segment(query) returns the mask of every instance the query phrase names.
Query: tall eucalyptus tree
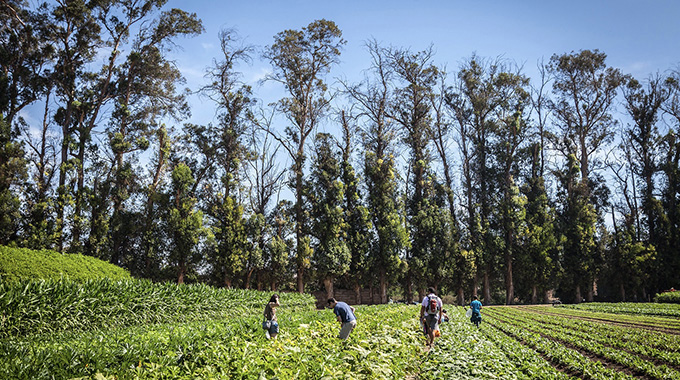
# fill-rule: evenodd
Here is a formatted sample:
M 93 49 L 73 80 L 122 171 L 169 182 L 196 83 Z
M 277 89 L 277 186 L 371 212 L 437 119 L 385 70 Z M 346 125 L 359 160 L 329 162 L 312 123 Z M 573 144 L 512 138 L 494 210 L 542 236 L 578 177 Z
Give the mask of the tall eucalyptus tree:
M 304 292 L 305 269 L 309 268 L 311 252 L 306 224 L 307 208 L 304 201 L 304 171 L 306 158 L 305 151 L 307 139 L 315 130 L 328 108 L 330 102 L 324 77 L 339 60 L 340 50 L 345 43 L 341 31 L 334 22 L 322 19 L 314 21 L 300 30 L 288 30 L 281 32 L 274 37 L 274 43 L 266 48 L 264 57 L 271 62 L 274 71 L 267 79 L 282 83 L 288 96 L 278 101 L 278 107 L 290 124 L 285 129 L 285 134 L 280 134 L 268 128 L 268 130 L 282 145 L 292 161 L 292 178 L 291 185 L 295 198 L 297 288 L 300 293 Z
M 345 187 L 341 179 L 342 172 L 340 156 L 336 146 L 336 142 L 331 135 L 318 133 L 315 140 L 315 152 L 309 184 L 308 194 L 311 206 L 311 235 L 315 238 L 312 242 L 314 253 L 312 259 L 316 273 L 323 282 L 326 292 L 327 299 L 334 296 L 334 283 L 337 278 L 343 276 L 349 270 L 352 257 L 347 242 L 343 203 Z
M 160 120 L 168 118 L 182 119 L 189 111 L 184 94 L 178 93 L 176 86 L 184 81 L 177 67 L 167 58 L 167 53 L 173 46 L 173 40 L 179 37 L 200 34 L 203 30 L 201 22 L 196 16 L 178 9 L 161 12 L 159 16 L 139 29 L 124 62 L 116 71 L 115 84 L 116 89 L 115 104 L 107 130 L 108 144 L 112 155 L 111 178 L 113 185 L 111 197 L 113 210 L 110 225 L 111 252 L 110 259 L 112 263 L 119 264 L 133 259 L 135 255 L 130 244 L 125 244 L 128 239 L 126 228 L 131 225 L 133 215 L 126 210 L 126 202 L 132 194 L 140 191 L 134 166 L 135 155 L 149 148 L 149 139 L 161 125 Z M 140 17 L 152 17 L 154 8 L 163 4 L 163 1 L 140 5 L 128 11 Z
M 571 207 L 578 205 L 597 213 L 593 223 L 601 219 L 608 191 L 597 172 L 601 167 L 601 160 L 599 156 L 603 148 L 613 137 L 613 127 L 617 124 L 612 114 L 618 87 L 622 84 L 623 76 L 619 70 L 606 66 L 606 55 L 598 50 L 585 50 L 578 52 L 552 56 L 548 65 L 548 70 L 554 78 L 553 88 L 554 100 L 551 107 L 554 119 L 553 145 L 567 162 L 572 157 L 577 161 L 565 168 L 565 173 L 570 173 L 573 167 L 578 167 L 580 172 L 578 177 L 568 175 L 569 181 L 564 182 Z M 571 275 L 569 279 L 574 298 L 578 303 L 582 298 L 581 289 L 586 289 L 586 297 L 589 301 L 593 299 L 594 283 L 601 261 L 601 253 L 595 241 L 595 226 L 584 229 L 593 233 L 589 236 L 582 236 L 586 240 L 574 241 L 572 249 L 565 252 L 565 260 L 570 265 L 564 268 Z M 580 220 L 565 219 L 566 226 L 575 226 L 592 219 L 588 217 Z M 586 215 L 573 209 L 563 215 L 568 218 Z M 580 270 L 584 267 L 588 270 L 584 273 Z M 574 181 L 581 181 L 577 185 Z
M 357 110 L 357 121 L 364 151 L 363 157 L 363 169 L 367 190 L 367 206 L 373 227 L 368 265 L 371 271 L 378 274 L 377 279 L 382 303 L 387 303 L 387 286 L 398 279 L 404 266 L 401 258 L 409 245 L 408 232 L 402 210 L 398 200 L 398 174 L 396 166 L 397 125 L 387 114 L 392 95 L 392 71 L 388 63 L 387 51 L 375 41 L 368 41 L 367 47 L 372 59 L 370 74 L 358 85 L 344 85 L 347 93 Z

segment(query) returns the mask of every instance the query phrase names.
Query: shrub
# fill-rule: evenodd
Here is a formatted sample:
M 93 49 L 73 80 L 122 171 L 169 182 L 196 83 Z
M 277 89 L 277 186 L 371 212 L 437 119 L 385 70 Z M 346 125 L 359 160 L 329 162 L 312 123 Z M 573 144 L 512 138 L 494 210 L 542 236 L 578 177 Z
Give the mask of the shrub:
M 664 292 L 656 295 L 654 299 L 655 302 L 660 303 L 675 303 L 680 304 L 680 291 L 667 291 L 669 292 Z
M 0 278 L 6 282 L 35 279 L 58 279 L 64 277 L 79 281 L 100 278 L 122 279 L 131 277 L 129 272 L 119 267 L 96 258 L 79 254 L 61 254 L 57 252 L 48 250 L 34 250 L 23 248 L 15 248 L 0 246 Z

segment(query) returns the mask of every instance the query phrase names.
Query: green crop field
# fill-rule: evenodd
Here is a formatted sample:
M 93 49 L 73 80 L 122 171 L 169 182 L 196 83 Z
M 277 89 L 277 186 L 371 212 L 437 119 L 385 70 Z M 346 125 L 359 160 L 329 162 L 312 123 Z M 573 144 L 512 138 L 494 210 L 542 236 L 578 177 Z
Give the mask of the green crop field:
M 451 321 L 442 325 L 442 336 L 430 351 L 416 321 L 420 306 L 397 304 L 357 307 L 358 326 L 345 343 L 336 338 L 339 326 L 330 310 L 315 310 L 312 296 L 293 293 L 281 293 L 281 307 L 277 313 L 281 330 L 277 340 L 266 340 L 261 325 L 263 305 L 272 293 L 242 290 L 217 289 L 202 285 L 175 285 L 136 280 L 91 280 L 83 282 L 62 279 L 56 280 L 5 282 L 0 285 L 0 379 L 408 379 L 680 379 L 680 304 L 590 304 L 555 307 L 546 306 L 484 307 L 484 321 L 479 330 L 466 320 L 463 308 L 448 306 Z

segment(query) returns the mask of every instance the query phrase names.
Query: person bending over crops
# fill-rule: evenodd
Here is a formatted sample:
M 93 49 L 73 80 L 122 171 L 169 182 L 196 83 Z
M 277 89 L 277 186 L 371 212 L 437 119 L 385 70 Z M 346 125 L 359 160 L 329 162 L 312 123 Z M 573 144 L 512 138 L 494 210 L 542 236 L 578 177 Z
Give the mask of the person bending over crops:
M 433 287 L 428 288 L 428 294 L 423 299 L 421 304 L 420 319 L 423 323 L 427 332 L 427 343 L 430 347 L 433 345 L 435 338 L 435 331 L 438 331 L 438 326 L 442 320 L 442 310 L 443 304 L 441 299 L 436 294 Z
M 482 303 L 476 298 L 478 297 L 473 295 L 472 298 L 473 299 L 471 303 L 470 304 L 470 308 L 471 312 L 470 321 L 476 325 L 478 327 L 480 326 L 479 325 L 482 321 L 481 313 Z
M 336 298 L 329 298 L 327 302 L 329 308 L 332 308 L 336 316 L 337 321 L 341 322 L 341 329 L 338 336 L 339 339 L 346 340 L 351 332 L 355 327 L 357 323 L 356 318 L 354 314 L 355 309 L 344 302 L 339 302 L 334 299 Z
M 273 294 L 266 305 L 264 311 L 264 321 L 262 326 L 265 331 L 266 329 L 266 335 L 267 339 L 275 339 L 279 331 L 279 327 L 277 322 L 276 313 L 276 308 L 280 306 L 279 301 L 279 297 L 277 294 Z

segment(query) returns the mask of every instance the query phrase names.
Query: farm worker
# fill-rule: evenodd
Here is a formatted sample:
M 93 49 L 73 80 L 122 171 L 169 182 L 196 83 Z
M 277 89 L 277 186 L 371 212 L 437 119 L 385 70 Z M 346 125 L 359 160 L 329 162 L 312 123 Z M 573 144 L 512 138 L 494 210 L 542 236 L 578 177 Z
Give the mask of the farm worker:
M 421 304 L 420 319 L 423 323 L 427 332 L 428 340 L 427 344 L 431 347 L 433 345 L 435 337 L 435 331 L 438 330 L 438 326 L 441 322 L 442 318 L 442 310 L 443 304 L 440 298 L 436 294 L 434 288 L 430 287 L 428 289 L 428 294 L 423 299 Z
M 479 325 L 482 321 L 481 312 L 482 304 L 477 298 L 477 296 L 473 295 L 472 297 L 473 301 L 470 303 L 470 307 L 472 312 L 470 319 L 472 323 L 473 323 L 478 327 L 480 326 Z
M 351 332 L 355 327 L 357 323 L 356 318 L 354 314 L 355 309 L 344 302 L 339 302 L 334 298 L 329 298 L 327 301 L 329 308 L 332 308 L 338 322 L 341 322 L 341 329 L 338 336 L 339 339 L 346 340 Z
M 445 322 L 449 322 L 449 317 L 448 317 L 446 309 L 442 309 L 442 321 Z
M 266 305 L 264 311 L 264 321 L 262 326 L 265 331 L 266 329 L 266 335 L 267 339 L 275 339 L 279 331 L 279 327 L 277 322 L 276 313 L 276 308 L 280 306 L 279 301 L 279 297 L 277 294 L 273 294 Z

